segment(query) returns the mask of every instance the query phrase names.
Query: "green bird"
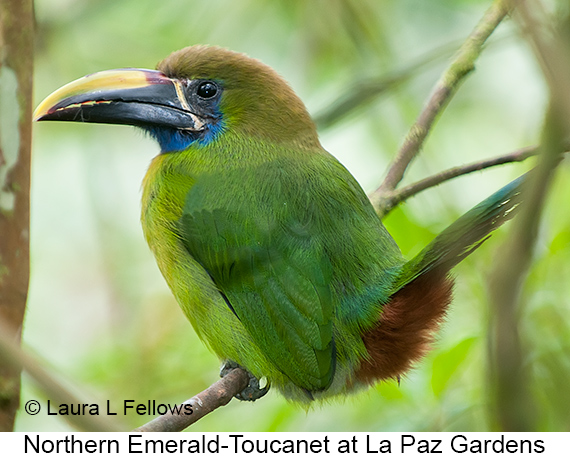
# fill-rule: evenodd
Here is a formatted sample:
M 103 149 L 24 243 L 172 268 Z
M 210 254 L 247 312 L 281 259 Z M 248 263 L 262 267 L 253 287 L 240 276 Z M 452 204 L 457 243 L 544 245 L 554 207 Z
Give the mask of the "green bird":
M 145 237 L 169 286 L 198 335 L 228 367 L 243 366 L 252 376 L 252 382 L 239 398 L 254 400 L 267 392 L 254 382 L 263 376 L 287 398 L 305 403 L 348 393 L 388 378 L 397 379 L 425 354 L 451 301 L 453 283 L 448 271 L 479 246 L 491 232 L 514 214 L 524 176 L 509 184 L 458 219 L 411 260 L 406 261 L 355 178 L 320 145 L 314 123 L 301 100 L 275 71 L 253 58 L 217 47 L 194 46 L 173 53 L 152 70 L 128 69 L 105 71 L 93 74 L 66 85 L 47 97 L 36 110 L 35 120 L 48 120 L 124 124 L 140 127 L 160 144 L 160 154 L 153 159 L 143 183 L 142 222 Z

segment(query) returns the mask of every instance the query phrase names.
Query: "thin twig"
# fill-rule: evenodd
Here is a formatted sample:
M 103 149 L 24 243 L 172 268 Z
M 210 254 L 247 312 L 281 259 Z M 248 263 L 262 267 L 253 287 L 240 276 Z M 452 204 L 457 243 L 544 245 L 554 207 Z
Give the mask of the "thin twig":
M 495 0 L 459 50 L 455 58 L 436 84 L 429 100 L 405 138 L 403 144 L 391 165 L 383 182 L 377 191 L 381 194 L 389 193 L 394 190 L 403 177 L 404 173 L 411 162 L 418 154 L 433 124 L 457 90 L 463 80 L 474 68 L 474 63 L 480 54 L 485 42 L 508 13 L 509 9 L 505 0 Z
M 537 146 L 529 146 L 531 147 L 522 148 L 508 154 L 455 167 L 445 170 L 387 194 L 382 194 L 377 190 L 368 196 L 370 199 L 378 214 L 381 218 L 386 215 L 400 203 L 425 190 L 457 177 L 488 168 L 508 163 L 521 162 L 537 154 Z
M 33 357 L 21 349 L 9 336 L 15 333 L 9 329 L 3 321 L 0 321 L 0 363 L 7 366 L 17 367 L 25 370 L 40 387 L 45 392 L 46 396 L 58 404 L 74 405 L 86 403 L 76 397 L 66 389 Z M 63 418 L 76 428 L 83 431 L 120 431 L 125 430 L 109 418 L 102 418 L 98 416 L 84 415 L 64 415 Z M 39 403 L 34 403 L 40 407 Z M 34 413 L 33 409 L 30 413 Z
M 158 417 L 149 422 L 144 425 L 133 430 L 133 432 L 174 432 L 183 430 L 217 408 L 228 404 L 235 395 L 245 389 L 249 382 L 249 377 L 246 371 L 240 368 L 235 368 L 218 381 L 205 390 L 183 403 L 183 405 L 189 405 L 191 413 L 183 409 L 181 414 L 174 414 L 168 413 Z

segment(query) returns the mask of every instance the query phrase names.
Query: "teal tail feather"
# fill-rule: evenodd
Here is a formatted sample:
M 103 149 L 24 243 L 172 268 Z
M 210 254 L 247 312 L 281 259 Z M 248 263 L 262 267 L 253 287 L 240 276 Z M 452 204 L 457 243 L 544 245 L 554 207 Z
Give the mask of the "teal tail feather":
M 516 214 L 518 206 L 521 200 L 520 195 L 523 184 L 527 181 L 529 173 L 526 173 L 508 184 L 487 198 L 463 215 L 444 230 L 417 255 L 403 266 L 395 281 L 392 293 L 396 292 L 412 281 L 428 272 L 437 270 L 445 274 L 480 246 L 485 240 L 489 238 L 491 233 Z

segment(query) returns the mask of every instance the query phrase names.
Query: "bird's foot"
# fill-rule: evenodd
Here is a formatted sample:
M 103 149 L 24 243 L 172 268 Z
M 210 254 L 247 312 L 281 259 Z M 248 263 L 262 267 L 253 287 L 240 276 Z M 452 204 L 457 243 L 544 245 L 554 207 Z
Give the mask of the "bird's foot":
M 258 379 L 243 367 L 232 361 L 225 361 L 221 367 L 220 372 L 220 377 L 224 377 L 232 370 L 236 368 L 240 368 L 248 373 L 249 379 L 249 385 L 242 391 L 234 396 L 240 401 L 254 401 L 264 396 L 269 391 L 270 387 L 268 382 L 263 388 L 261 387 Z

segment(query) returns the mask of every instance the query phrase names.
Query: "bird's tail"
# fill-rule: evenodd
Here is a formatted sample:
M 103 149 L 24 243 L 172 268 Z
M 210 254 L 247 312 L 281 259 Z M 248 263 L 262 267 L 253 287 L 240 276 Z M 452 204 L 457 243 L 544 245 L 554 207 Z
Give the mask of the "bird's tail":
M 397 379 L 428 351 L 435 332 L 444 318 L 447 308 L 451 302 L 453 282 L 448 274 L 449 270 L 480 246 L 489 236 L 491 232 L 513 216 L 520 202 L 521 189 L 527 179 L 527 173 L 496 192 L 463 215 L 442 232 L 416 256 L 405 264 L 397 274 L 390 295 L 390 300 L 383 306 L 377 322 L 363 334 L 362 338 L 369 356 L 360 366 L 355 374 L 356 380 L 369 385 L 378 380 L 392 378 Z
M 514 216 L 521 200 L 520 195 L 522 186 L 527 180 L 529 172 L 508 184 L 481 202 L 459 218 L 443 231 L 417 255 L 403 266 L 395 281 L 392 293 L 396 292 L 408 283 L 430 271 L 438 270 L 445 274 L 481 245 L 495 229 Z

